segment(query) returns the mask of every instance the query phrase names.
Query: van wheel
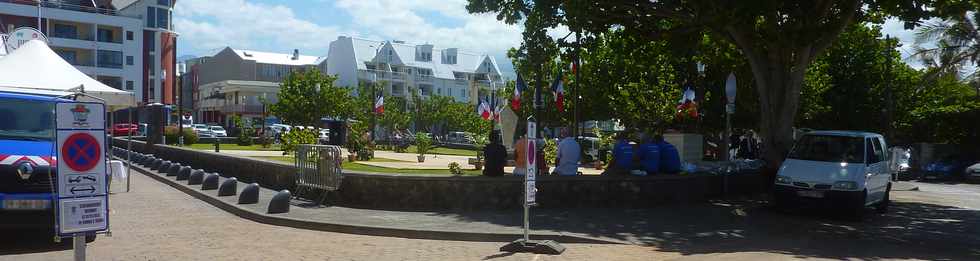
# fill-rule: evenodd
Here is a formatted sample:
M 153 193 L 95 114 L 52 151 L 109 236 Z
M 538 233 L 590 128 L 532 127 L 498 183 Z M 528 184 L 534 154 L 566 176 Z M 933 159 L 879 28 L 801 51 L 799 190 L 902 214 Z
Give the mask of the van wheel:
M 888 207 L 890 204 L 890 196 L 891 184 L 889 184 L 886 189 L 885 195 L 884 196 L 881 201 L 876 206 L 876 211 L 881 214 L 887 213 Z

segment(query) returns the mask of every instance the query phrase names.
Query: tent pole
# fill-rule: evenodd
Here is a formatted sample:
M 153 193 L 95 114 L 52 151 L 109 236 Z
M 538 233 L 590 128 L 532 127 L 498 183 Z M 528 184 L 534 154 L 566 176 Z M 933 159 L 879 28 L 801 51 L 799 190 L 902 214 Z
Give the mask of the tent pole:
M 132 163 L 131 159 L 132 145 L 132 131 L 127 131 L 127 150 L 130 153 L 127 153 L 126 188 L 126 192 L 130 192 L 131 184 L 130 179 L 131 181 L 131 169 Z M 128 119 L 129 124 L 133 124 L 133 113 L 134 107 L 130 107 L 128 110 L 128 115 L 129 121 Z M 138 125 L 136 125 L 137 129 L 138 131 Z

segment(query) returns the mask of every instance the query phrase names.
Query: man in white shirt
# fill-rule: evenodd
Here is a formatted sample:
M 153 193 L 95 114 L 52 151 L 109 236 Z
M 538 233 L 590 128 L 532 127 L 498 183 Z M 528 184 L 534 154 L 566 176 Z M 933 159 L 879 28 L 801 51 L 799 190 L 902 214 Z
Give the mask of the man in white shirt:
M 564 176 L 572 176 L 578 174 L 578 166 L 581 155 L 581 149 L 574 137 L 570 137 L 568 129 L 563 129 L 561 132 L 563 139 L 559 142 L 557 150 L 557 166 L 555 170 L 556 174 Z

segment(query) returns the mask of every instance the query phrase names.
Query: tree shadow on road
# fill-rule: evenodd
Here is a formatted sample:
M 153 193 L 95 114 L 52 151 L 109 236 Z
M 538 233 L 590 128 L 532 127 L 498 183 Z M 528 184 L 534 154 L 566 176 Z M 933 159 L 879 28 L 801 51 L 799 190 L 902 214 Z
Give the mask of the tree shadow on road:
M 861 221 L 826 209 L 800 209 L 785 211 L 777 211 L 766 206 L 765 202 L 756 200 L 721 200 L 691 206 L 669 206 L 647 209 L 598 209 L 532 210 L 532 228 L 536 231 L 547 230 L 577 235 L 626 241 L 636 244 L 656 247 L 660 251 L 677 252 L 686 255 L 747 252 L 764 252 L 779 253 L 799 257 L 879 259 L 883 258 L 954 259 L 980 260 L 980 211 L 933 204 L 894 201 L 889 212 L 883 215 L 874 213 L 871 209 Z M 445 213 L 463 221 L 492 223 L 500 225 L 521 227 L 520 212 L 497 213 Z

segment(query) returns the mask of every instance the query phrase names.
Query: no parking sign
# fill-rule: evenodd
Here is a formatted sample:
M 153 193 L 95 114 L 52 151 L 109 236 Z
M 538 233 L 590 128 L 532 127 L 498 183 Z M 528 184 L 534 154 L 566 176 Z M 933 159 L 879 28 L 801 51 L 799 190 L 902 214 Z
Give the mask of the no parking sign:
M 105 104 L 96 103 L 66 102 L 57 104 L 56 109 L 58 178 L 57 226 L 60 235 L 67 236 L 78 233 L 105 231 L 108 227 L 108 197 L 105 137 Z

